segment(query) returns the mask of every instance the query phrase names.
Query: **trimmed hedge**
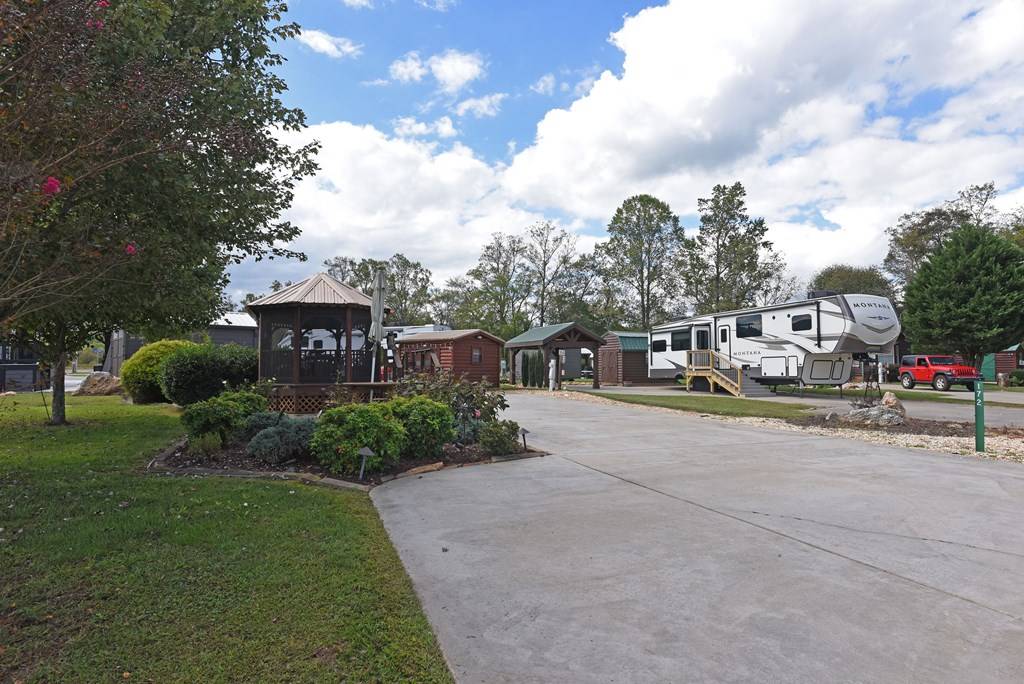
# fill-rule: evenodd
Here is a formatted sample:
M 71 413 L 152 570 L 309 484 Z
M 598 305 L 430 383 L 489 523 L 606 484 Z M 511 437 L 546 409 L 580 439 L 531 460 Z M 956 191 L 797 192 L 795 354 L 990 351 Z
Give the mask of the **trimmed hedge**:
M 171 355 L 184 348 L 198 346 L 193 343 L 182 340 L 163 340 L 145 345 L 124 362 L 121 368 L 121 380 L 122 384 L 135 403 L 155 403 L 168 401 L 160 385 L 160 371 L 162 362 Z
M 310 418 L 292 418 L 285 416 L 279 424 L 263 429 L 253 436 L 247 447 L 247 454 L 267 464 L 276 465 L 295 459 L 301 459 L 308 455 L 316 421 Z
M 181 419 L 190 438 L 195 439 L 214 434 L 219 438 L 221 446 L 225 446 L 244 424 L 246 419 L 253 414 L 267 411 L 267 401 L 264 397 L 250 392 L 226 392 L 209 399 L 194 403 L 186 407 L 182 414 Z
M 522 450 L 519 441 L 519 424 L 511 420 L 501 420 L 485 423 L 480 430 L 479 441 L 485 452 L 491 455 L 502 455 L 518 453 Z
M 402 424 L 406 433 L 405 443 L 402 450 L 402 457 L 412 459 L 441 457 L 444 444 L 453 441 L 456 437 L 454 412 L 446 405 L 423 396 L 413 398 L 397 397 L 386 403 L 394 415 Z
M 395 417 L 386 403 L 352 404 L 325 411 L 318 420 L 309 448 L 323 466 L 336 473 L 350 475 L 359 473 L 361 458 L 357 452 L 366 445 L 375 452 L 375 456 L 367 460 L 367 471 L 379 471 L 399 460 L 406 438 L 406 433 L 400 421 Z
M 257 373 L 257 354 L 255 350 L 234 344 L 219 346 L 204 344 L 177 349 L 164 360 L 159 369 L 159 380 L 163 395 L 176 404 L 184 406 L 211 398 L 228 388 L 236 388 L 255 381 Z

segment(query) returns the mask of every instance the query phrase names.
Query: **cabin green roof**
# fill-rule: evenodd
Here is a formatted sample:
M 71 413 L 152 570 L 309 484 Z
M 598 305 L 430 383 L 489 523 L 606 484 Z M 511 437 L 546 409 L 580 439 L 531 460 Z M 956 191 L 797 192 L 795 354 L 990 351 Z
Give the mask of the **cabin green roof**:
M 620 331 L 609 331 L 609 334 L 617 337 L 622 350 L 626 352 L 646 352 L 648 349 L 648 334 L 644 332 Z

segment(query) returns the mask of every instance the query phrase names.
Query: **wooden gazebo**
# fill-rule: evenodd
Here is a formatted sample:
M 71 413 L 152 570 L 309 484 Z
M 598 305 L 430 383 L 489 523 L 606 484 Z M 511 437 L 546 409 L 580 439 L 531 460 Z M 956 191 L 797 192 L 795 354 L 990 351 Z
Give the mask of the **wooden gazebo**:
M 536 350 L 540 352 L 543 361 L 545 384 L 547 376 L 547 368 L 552 354 L 558 360 L 558 351 L 564 349 L 588 349 L 592 351 L 593 367 L 593 388 L 600 388 L 599 373 L 599 360 L 598 348 L 605 344 L 605 340 L 575 322 L 568 322 L 532 328 L 505 343 L 505 347 L 508 353 L 509 368 L 514 377 L 516 366 L 516 355 L 523 350 Z M 559 367 L 556 374 L 559 389 L 561 386 L 561 368 Z
M 356 391 L 374 386 L 371 369 L 373 348 L 369 340 L 371 297 L 324 273 L 318 274 L 248 304 L 247 308 L 258 322 L 259 379 L 273 381 L 272 408 L 292 413 L 316 412 L 322 407 L 328 390 L 339 384 L 346 384 Z

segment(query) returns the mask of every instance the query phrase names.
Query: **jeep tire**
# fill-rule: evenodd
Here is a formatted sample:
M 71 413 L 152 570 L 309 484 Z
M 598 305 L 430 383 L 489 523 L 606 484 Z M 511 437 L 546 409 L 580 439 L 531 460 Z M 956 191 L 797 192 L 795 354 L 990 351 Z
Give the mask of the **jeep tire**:
M 906 389 L 913 389 L 916 383 L 913 377 L 910 373 L 904 373 L 901 377 L 901 382 L 902 386 Z
M 936 391 L 948 391 L 950 388 L 950 383 L 948 377 L 942 373 L 938 373 L 933 377 L 932 386 Z

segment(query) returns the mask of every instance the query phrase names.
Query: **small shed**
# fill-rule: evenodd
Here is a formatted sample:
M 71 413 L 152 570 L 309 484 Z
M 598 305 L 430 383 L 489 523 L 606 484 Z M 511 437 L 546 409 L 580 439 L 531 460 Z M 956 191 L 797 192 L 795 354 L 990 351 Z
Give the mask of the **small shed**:
M 1016 344 L 1002 351 L 985 355 L 980 371 L 985 381 L 994 382 L 999 374 L 1009 374 L 1016 370 L 1024 370 L 1024 344 Z
M 294 413 L 316 412 L 322 407 L 330 390 L 339 383 L 359 392 L 377 387 L 384 390 L 388 384 L 372 382 L 373 346 L 369 339 L 371 323 L 371 297 L 324 273 L 320 273 L 248 304 L 247 308 L 258 322 L 259 379 L 274 381 L 274 391 L 271 402 L 273 409 Z
M 509 354 L 508 367 L 513 374 L 517 371 L 516 356 L 520 351 L 529 350 L 539 351 L 544 368 L 548 368 L 549 360 L 553 357 L 558 360 L 560 351 L 588 349 L 593 353 L 594 370 L 593 377 L 593 385 L 595 389 L 600 387 L 598 349 L 605 344 L 605 340 L 575 322 L 567 322 L 532 328 L 505 343 L 505 347 Z M 557 369 L 558 387 L 561 386 L 561 369 Z M 547 379 L 547 370 L 543 375 Z
M 471 381 L 483 381 L 495 386 L 500 382 L 500 363 L 503 340 L 490 333 L 480 329 L 464 329 L 413 333 L 400 336 L 397 341 L 399 354 L 404 372 L 429 372 L 440 370 L 451 372 L 455 377 L 463 377 Z
M 233 344 L 256 349 L 258 345 L 257 336 L 257 322 L 248 312 L 229 312 L 210 324 L 205 334 L 209 337 L 210 342 L 215 345 Z M 200 332 L 197 341 L 201 341 L 203 336 Z
M 605 345 L 601 348 L 599 366 L 601 373 L 600 382 L 607 384 L 619 384 L 644 383 L 648 381 L 648 357 L 649 335 L 644 332 L 610 331 L 604 337 Z

